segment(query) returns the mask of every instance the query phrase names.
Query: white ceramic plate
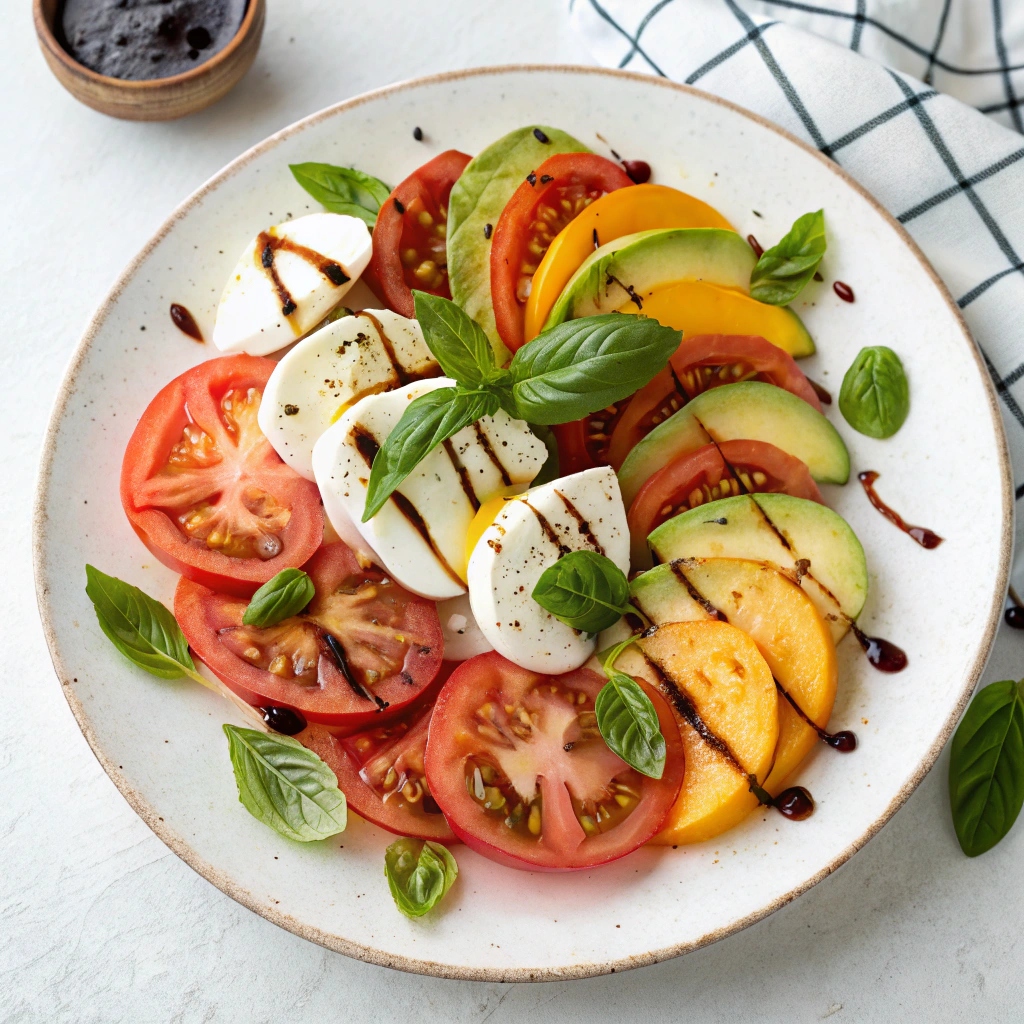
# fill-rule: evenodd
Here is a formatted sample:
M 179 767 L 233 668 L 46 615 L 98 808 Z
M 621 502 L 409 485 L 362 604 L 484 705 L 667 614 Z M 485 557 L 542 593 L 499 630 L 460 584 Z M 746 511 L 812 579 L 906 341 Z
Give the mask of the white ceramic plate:
M 178 208 L 119 280 L 86 331 L 58 397 L 41 465 L 36 528 L 37 583 L 41 613 L 57 674 L 82 730 L 115 785 L 164 842 L 204 877 L 260 915 L 328 947 L 375 963 L 450 977 L 520 980 L 586 976 L 663 960 L 729 934 L 776 910 L 839 866 L 880 828 L 929 770 L 983 670 L 1005 591 L 1010 545 L 1011 495 L 1006 451 L 992 387 L 952 301 L 905 232 L 832 163 L 767 123 L 697 91 L 648 77 L 583 68 L 516 67 L 451 74 L 389 88 L 340 104 L 282 131 L 237 159 Z M 611 866 L 570 876 L 514 873 L 458 847 L 461 879 L 438 912 L 412 923 L 395 911 L 382 872 L 387 834 L 356 819 L 338 839 L 312 845 L 293 844 L 251 818 L 239 804 L 220 723 L 241 720 L 236 707 L 191 683 L 159 681 L 125 663 L 102 636 L 84 590 L 87 560 L 170 603 L 175 579 L 136 540 L 119 506 L 118 477 L 125 442 L 148 401 L 172 376 L 217 353 L 186 338 L 169 321 L 169 302 L 184 303 L 209 337 L 221 288 L 245 242 L 268 224 L 318 208 L 292 180 L 287 164 L 309 160 L 354 165 L 395 183 L 436 152 L 454 147 L 472 154 L 514 127 L 539 122 L 564 128 L 596 150 L 650 161 L 657 180 L 713 202 L 742 232 L 772 243 L 805 211 L 824 206 L 830 227 L 826 275 L 853 285 L 856 303 L 842 303 L 827 284 L 811 284 L 796 305 L 820 349 L 803 367 L 835 393 L 855 353 L 865 344 L 887 343 L 901 354 L 912 386 L 911 417 L 894 439 L 880 443 L 851 431 L 832 406 L 828 413 L 850 447 L 854 469 L 878 469 L 880 492 L 912 522 L 923 522 L 947 539 L 934 552 L 921 549 L 872 510 L 858 484 L 828 489 L 827 500 L 852 523 L 867 551 L 872 586 L 861 624 L 907 649 L 910 668 L 891 677 L 872 670 L 852 637 L 840 644 L 841 682 L 832 727 L 855 729 L 861 745 L 851 756 L 818 749 L 798 775 L 818 801 L 815 815 L 801 824 L 764 811 L 711 843 L 677 850 L 648 848 Z M 413 141 L 412 127 L 423 126 L 425 141 Z

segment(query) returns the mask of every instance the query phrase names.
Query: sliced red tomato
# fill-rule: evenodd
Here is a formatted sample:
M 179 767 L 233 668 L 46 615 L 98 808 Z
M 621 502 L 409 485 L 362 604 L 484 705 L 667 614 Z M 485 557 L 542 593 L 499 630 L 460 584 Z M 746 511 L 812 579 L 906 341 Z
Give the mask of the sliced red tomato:
M 429 790 L 424 769 L 424 755 L 433 705 L 419 703 L 400 718 L 342 738 L 323 725 L 312 724 L 295 737 L 322 758 L 334 772 L 351 809 L 367 820 L 393 833 L 447 843 L 458 842 Z
M 627 517 L 634 549 L 640 544 L 646 545 L 646 538 L 657 526 L 679 513 L 707 502 L 744 493 L 782 493 L 823 503 L 821 494 L 806 465 L 795 457 L 768 443 L 754 440 L 733 440 L 709 444 L 674 460 L 657 472 L 645 483 L 631 504 Z
M 308 721 L 353 729 L 370 727 L 399 714 L 420 697 L 438 673 L 443 656 L 443 638 L 435 603 L 408 593 L 376 568 L 363 569 L 350 549 L 341 542 L 323 546 L 305 567 L 315 587 L 315 596 L 305 612 L 264 628 L 246 626 L 241 622 L 248 601 L 210 590 L 185 579 L 179 580 L 174 603 L 175 616 L 195 654 L 230 688 L 252 706 L 289 707 L 302 713 Z
M 319 546 L 323 533 L 323 514 L 318 488 L 284 464 L 258 427 L 257 414 L 263 390 L 276 363 L 269 359 L 240 355 L 212 359 L 187 371 L 163 388 L 145 410 L 129 441 L 123 461 L 120 485 L 121 502 L 133 528 L 154 555 L 175 571 L 203 585 L 247 596 L 284 568 L 301 566 Z
M 505 345 L 514 352 L 524 344 L 524 316 L 533 276 L 545 253 L 559 232 L 593 201 L 608 193 L 634 184 L 622 167 L 603 157 L 588 153 L 566 153 L 552 156 L 531 173 L 510 198 L 494 228 L 491 252 L 491 289 L 497 329 Z
M 492 651 L 461 664 L 442 689 L 431 720 L 425 762 L 429 788 L 458 838 L 481 854 L 509 866 L 531 870 L 570 870 L 596 866 L 626 855 L 651 838 L 659 830 L 678 793 L 683 777 L 683 750 L 675 720 L 665 701 L 655 690 L 642 683 L 657 710 L 667 746 L 667 761 L 661 780 L 653 780 L 633 770 L 607 747 L 597 728 L 593 703 L 606 678 L 584 668 L 561 676 L 544 676 L 521 668 Z
M 451 299 L 448 280 L 446 246 L 448 203 L 452 187 L 471 158 L 457 150 L 447 150 L 421 166 L 395 188 L 380 209 L 372 236 L 373 254 L 365 275 L 371 287 L 393 311 L 410 318 L 415 316 L 412 288 Z

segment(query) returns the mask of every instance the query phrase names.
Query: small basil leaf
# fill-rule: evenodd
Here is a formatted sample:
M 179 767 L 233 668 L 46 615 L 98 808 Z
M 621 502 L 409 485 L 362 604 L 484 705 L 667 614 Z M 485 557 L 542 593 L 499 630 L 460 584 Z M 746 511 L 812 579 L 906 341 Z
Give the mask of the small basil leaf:
M 86 568 L 87 581 L 86 592 L 92 602 L 101 629 L 118 650 L 133 663 L 160 678 L 169 679 L 188 677 L 212 689 L 216 688 L 197 671 L 185 638 L 172 613 L 162 604 L 132 585 L 105 574 L 87 563 Z
M 353 168 L 346 168 L 323 163 L 308 162 L 289 166 L 297 182 L 329 211 L 359 217 L 371 228 L 375 225 L 377 213 L 390 194 L 391 189 L 378 179 Z
M 753 298 L 761 302 L 774 305 L 786 305 L 792 301 L 812 278 L 826 250 L 825 225 L 823 210 L 799 216 L 789 231 L 777 245 L 765 251 L 758 260 L 751 275 L 750 293 Z
M 663 326 L 653 319 L 620 313 L 611 313 L 564 322 L 544 332 L 518 350 L 511 363 L 512 400 L 520 418 L 546 425 L 565 423 L 582 418 L 630 395 L 649 382 L 666 364 L 679 345 L 681 332 Z
M 884 346 L 862 348 L 844 377 L 839 397 L 839 408 L 847 422 L 858 432 L 874 438 L 885 439 L 896 433 L 905 421 L 909 412 L 909 386 L 901 361 L 894 351 Z
M 302 569 L 288 568 L 281 571 L 255 592 L 243 615 L 242 624 L 249 626 L 264 627 L 273 625 L 302 611 L 315 596 L 315 588 L 310 578 Z
M 481 327 L 457 305 L 448 299 L 419 291 L 413 291 L 416 317 L 423 331 L 425 342 L 439 363 L 445 375 L 468 387 L 478 386 L 491 378 L 497 369 L 491 344 Z
M 580 550 L 565 554 L 543 572 L 532 591 L 533 599 L 556 618 L 573 628 L 588 633 L 597 633 L 611 626 L 631 609 L 628 603 L 629 587 L 625 574 L 607 557 L 590 550 Z
M 608 747 L 634 769 L 651 778 L 660 779 L 664 771 L 666 756 L 666 744 L 655 707 L 640 685 L 630 676 L 613 671 L 594 702 L 598 727 Z
M 498 399 L 490 391 L 464 391 L 459 388 L 438 388 L 412 401 L 375 456 L 368 483 L 367 499 L 362 521 L 369 521 L 421 460 L 440 444 L 468 425 L 497 411 Z
M 222 727 L 228 738 L 230 755 L 241 803 L 253 816 L 285 837 L 301 842 L 319 841 L 344 831 L 347 823 L 347 806 L 344 794 L 339 790 L 335 774 L 317 755 L 292 738 L 285 736 L 272 736 L 262 731 L 226 724 Z
M 952 741 L 949 769 L 949 792 L 954 827 L 963 852 L 972 857 L 982 854 L 997 844 L 1012 827 L 1024 803 L 1024 681 L 1005 680 L 988 685 L 977 693 L 959 725 Z
M 401 838 L 388 846 L 385 852 L 385 873 L 395 904 L 404 915 L 413 919 L 423 916 L 443 898 L 457 878 L 458 868 L 455 857 L 440 843 L 409 838 Z

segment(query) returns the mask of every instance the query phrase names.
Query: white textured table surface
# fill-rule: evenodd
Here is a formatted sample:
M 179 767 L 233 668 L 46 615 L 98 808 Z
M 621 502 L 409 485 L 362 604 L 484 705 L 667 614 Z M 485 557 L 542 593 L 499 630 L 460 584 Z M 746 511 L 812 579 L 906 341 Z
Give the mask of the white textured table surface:
M 0 603 L 4 655 L 0 683 L 0 1017 L 3 1022 L 376 1020 L 506 1022 L 533 1020 L 846 1021 L 1020 1019 L 1024 979 L 1017 948 L 1024 897 L 1017 866 L 1024 857 L 1024 826 L 979 861 L 964 859 L 955 841 L 946 805 L 945 757 L 892 823 L 839 873 L 775 916 L 720 944 L 657 967 L 590 981 L 517 986 L 450 982 L 404 975 L 345 959 L 278 929 L 229 900 L 173 856 L 136 817 L 98 766 L 71 716 L 50 666 L 37 618 L 31 577 L 30 514 L 38 454 L 53 394 L 87 318 L 115 277 L 175 204 L 231 158 L 273 131 L 327 104 L 395 80 L 453 68 L 516 61 L 584 62 L 588 59 L 570 33 L 563 0 L 489 3 L 449 0 L 429 7 L 404 0 L 271 0 L 264 45 L 252 72 L 234 93 L 212 110 L 175 124 L 143 125 L 110 121 L 72 101 L 46 70 L 32 35 L 29 0 L 0 0 L 6 31 L 5 60 L 0 67 L 0 190 L 7 219 L 0 268 L 4 289 L 0 384 L 0 517 L 6 537 Z M 990 665 L 985 681 L 1024 674 L 1024 636 L 1002 646 L 1003 663 Z

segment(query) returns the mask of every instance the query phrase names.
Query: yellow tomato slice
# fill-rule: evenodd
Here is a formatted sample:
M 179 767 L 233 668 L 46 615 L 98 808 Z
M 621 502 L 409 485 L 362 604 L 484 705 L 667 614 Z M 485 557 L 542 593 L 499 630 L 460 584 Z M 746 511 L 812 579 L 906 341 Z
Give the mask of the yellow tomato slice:
M 631 233 L 652 229 L 713 227 L 732 230 L 732 225 L 711 206 L 683 192 L 663 185 L 642 184 L 609 192 L 588 206 L 556 236 L 534 274 L 525 312 L 525 340 L 529 341 L 539 333 L 558 297 L 574 273 L 595 248 L 595 236 L 600 245 Z
M 785 307 L 764 304 L 738 291 L 700 281 L 682 281 L 657 289 L 642 298 L 642 313 L 689 336 L 709 334 L 740 335 L 759 335 L 795 357 L 809 356 L 815 352 L 814 342 L 797 315 Z M 631 302 L 619 310 L 625 313 L 638 313 L 635 305 Z
M 473 551 L 483 534 L 495 520 L 507 501 L 512 500 L 514 495 L 506 493 L 491 498 L 481 504 L 467 530 L 465 552 L 465 564 L 458 568 L 459 575 L 466 582 L 468 563 Z

